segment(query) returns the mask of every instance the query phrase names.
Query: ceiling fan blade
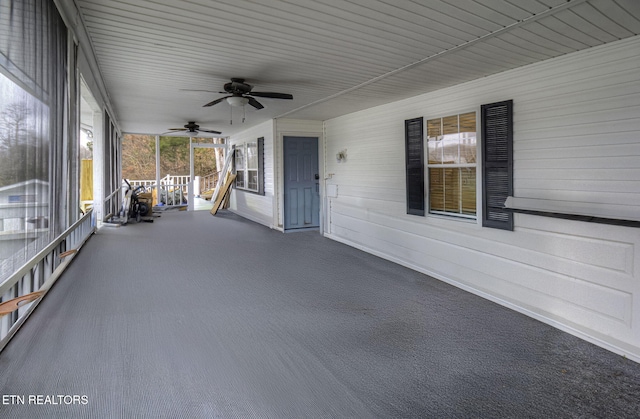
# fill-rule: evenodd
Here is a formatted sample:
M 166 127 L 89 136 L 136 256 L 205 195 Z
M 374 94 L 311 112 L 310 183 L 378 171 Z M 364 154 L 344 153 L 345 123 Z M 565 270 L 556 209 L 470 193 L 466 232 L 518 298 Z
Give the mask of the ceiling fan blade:
M 180 131 L 187 132 L 187 130 L 183 129 L 170 129 L 169 131 L 161 133 L 160 135 L 176 134 L 177 133 L 182 132 Z
M 170 128 L 167 130 L 172 131 L 183 131 L 186 129 L 184 128 Z
M 200 129 L 200 132 L 203 132 L 217 134 L 221 134 L 221 132 L 213 130 L 205 129 Z
M 208 103 L 204 105 L 203 106 L 203 107 L 207 107 L 215 105 L 221 102 L 231 96 L 225 96 L 227 97 L 223 97 Z
M 179 89 L 179 91 L 202 92 L 217 93 L 217 91 L 208 90 L 194 89 Z
M 180 91 L 191 92 L 204 92 L 213 93 L 226 94 L 229 92 L 221 91 L 206 90 L 194 89 L 179 89 Z
M 246 94 L 251 95 L 253 95 L 251 96 L 270 98 L 285 99 L 293 99 L 293 96 L 290 94 L 281 93 L 269 92 L 251 92 Z
M 257 109 L 262 109 L 265 107 L 260 103 L 253 97 L 248 97 L 249 101 L 248 103 L 252 106 Z

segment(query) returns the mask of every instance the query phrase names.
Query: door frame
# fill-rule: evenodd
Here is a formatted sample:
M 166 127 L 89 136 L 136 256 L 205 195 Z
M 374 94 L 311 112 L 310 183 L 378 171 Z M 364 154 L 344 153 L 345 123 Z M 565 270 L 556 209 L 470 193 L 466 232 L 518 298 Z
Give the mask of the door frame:
M 195 177 L 194 150 L 197 148 L 221 148 L 225 149 L 225 157 L 228 152 L 228 145 L 226 139 L 224 144 L 201 143 L 193 142 L 198 137 L 189 137 L 190 143 L 190 172 L 187 201 L 188 207 L 188 211 L 195 211 L 194 200 L 194 183 Z
M 320 234 L 324 234 L 325 218 L 326 214 L 325 205 L 325 172 L 324 149 L 324 138 L 322 132 L 303 132 L 281 131 L 277 133 L 276 140 L 274 157 L 276 158 L 275 164 L 277 176 L 276 183 L 277 181 L 277 199 L 274 199 L 274 219 L 278 221 L 276 229 L 283 232 L 288 231 L 297 231 L 295 230 L 285 230 L 284 223 L 284 137 L 300 137 L 317 138 L 318 144 L 318 161 L 319 187 L 319 230 Z

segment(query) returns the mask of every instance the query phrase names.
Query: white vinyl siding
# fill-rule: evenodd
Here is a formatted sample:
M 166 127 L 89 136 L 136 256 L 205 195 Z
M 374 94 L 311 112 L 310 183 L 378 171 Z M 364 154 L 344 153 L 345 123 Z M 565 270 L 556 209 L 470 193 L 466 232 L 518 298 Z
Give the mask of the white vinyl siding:
M 514 197 L 557 200 L 604 207 L 610 216 L 635 211 L 640 214 L 640 69 L 640 37 L 634 37 L 405 100 L 325 121 L 326 157 L 348 148 L 349 161 L 340 164 L 333 158 L 326 158 L 327 184 L 338 186 L 336 196 L 328 199 L 327 236 L 416 269 L 520 311 L 620 353 L 640 361 L 640 229 L 515 213 L 515 231 L 497 230 L 434 216 L 417 217 L 406 214 L 404 120 L 421 116 L 452 115 L 483 104 L 513 99 L 514 158 Z
M 265 122 L 235 135 L 228 142 L 236 146 L 257 141 L 258 138 L 264 138 L 264 195 L 249 193 L 236 189 L 232 190 L 231 211 L 251 220 L 272 228 L 281 229 L 283 215 L 281 210 L 282 190 L 282 164 L 281 160 L 282 148 L 282 138 L 283 134 L 305 136 L 322 137 L 323 125 L 321 121 L 316 121 L 289 119 L 279 119 Z
M 274 182 L 274 172 L 273 121 L 267 121 L 232 137 L 229 141 L 230 144 L 239 145 L 250 143 L 256 143 L 258 138 L 264 138 L 264 195 L 244 191 L 237 189 L 232 190 L 232 197 L 230 206 L 230 210 L 242 216 L 251 220 L 270 227 L 274 227 L 273 216 Z

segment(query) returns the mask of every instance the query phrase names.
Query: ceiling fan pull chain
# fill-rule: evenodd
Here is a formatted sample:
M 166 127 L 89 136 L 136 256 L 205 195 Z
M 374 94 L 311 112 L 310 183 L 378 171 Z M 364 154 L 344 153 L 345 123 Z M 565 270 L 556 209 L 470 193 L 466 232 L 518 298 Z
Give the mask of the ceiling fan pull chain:
M 242 124 L 243 123 L 245 123 L 246 113 L 246 109 L 245 105 L 242 106 L 243 112 Z
M 232 117 L 232 111 L 233 107 L 231 106 L 229 106 L 230 110 L 230 124 L 231 126 L 233 122 Z

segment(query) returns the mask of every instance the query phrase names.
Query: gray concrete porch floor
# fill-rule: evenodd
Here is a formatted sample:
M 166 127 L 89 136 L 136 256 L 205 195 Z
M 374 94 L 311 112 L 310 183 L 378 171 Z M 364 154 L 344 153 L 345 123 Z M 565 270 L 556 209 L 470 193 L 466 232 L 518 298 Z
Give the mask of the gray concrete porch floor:
M 0 403 L 1 418 L 400 418 L 640 418 L 640 365 L 527 317 L 419 273 L 327 239 L 314 232 L 284 235 L 222 210 L 215 218 L 205 211 L 187 212 L 167 212 L 154 222 L 101 230 L 87 242 L 72 264 L 0 356 L 0 395 L 22 396 L 25 402 Z M 66 404 L 66 396 L 85 396 L 80 403 Z
M 213 203 L 209 200 L 204 199 L 199 197 L 194 197 L 194 210 L 197 211 L 211 210 L 213 206 Z

